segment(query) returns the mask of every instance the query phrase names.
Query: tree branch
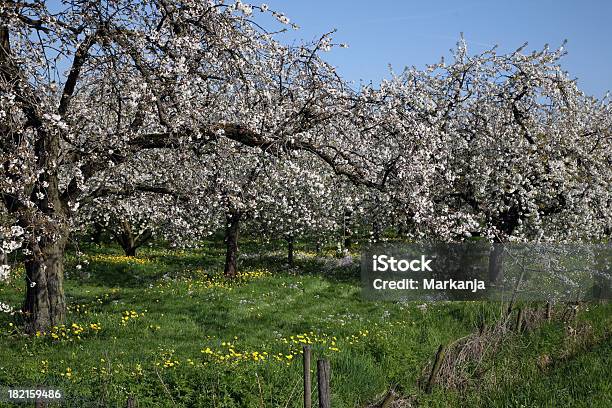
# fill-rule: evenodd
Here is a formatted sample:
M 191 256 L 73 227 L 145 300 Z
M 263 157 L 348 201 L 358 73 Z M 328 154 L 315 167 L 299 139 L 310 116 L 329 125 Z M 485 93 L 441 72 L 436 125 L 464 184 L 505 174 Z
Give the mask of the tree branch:
M 96 33 L 87 36 L 83 42 L 79 46 L 76 51 L 68 77 L 64 86 L 58 110 L 58 113 L 63 117 L 68 110 L 69 104 L 74 92 L 76 84 L 80 74 L 82 67 L 89 55 L 89 50 L 96 40 L 98 34 Z

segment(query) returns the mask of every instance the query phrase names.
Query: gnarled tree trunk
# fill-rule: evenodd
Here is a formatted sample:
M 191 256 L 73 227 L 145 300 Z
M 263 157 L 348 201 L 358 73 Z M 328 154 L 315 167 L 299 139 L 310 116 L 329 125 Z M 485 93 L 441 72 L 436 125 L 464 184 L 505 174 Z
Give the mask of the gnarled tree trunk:
M 227 221 L 225 237 L 226 249 L 226 256 L 224 272 L 224 277 L 233 278 L 237 275 L 237 261 L 238 247 L 239 225 L 241 214 L 238 212 L 235 212 L 226 214 L 226 221 Z
M 49 330 L 53 326 L 64 324 L 66 312 L 65 298 L 63 285 L 64 255 L 69 232 L 67 220 L 69 213 L 59 191 L 59 182 L 56 170 L 47 171 L 34 183 L 30 199 L 42 213 L 46 215 L 46 220 L 42 222 L 36 218 L 25 216 L 20 220 L 25 229 L 45 231 L 36 239 L 32 239 L 26 244 L 28 250 L 25 257 L 26 283 L 26 296 L 23 307 L 25 319 L 25 332 L 30 333 Z M 59 157 L 59 140 L 57 135 L 43 133 L 36 143 L 36 149 L 41 169 L 47 166 L 47 162 Z
M 1 124 L 0 131 L 4 148 L 15 148 L 21 144 L 22 132 L 35 131 L 34 149 L 38 174 L 36 181 L 32 185 L 26 176 L 24 188 L 32 194 L 28 203 L 11 194 L 0 193 L 6 209 L 17 216 L 21 227 L 32 232 L 25 257 L 26 281 L 26 296 L 23 306 L 26 332 L 47 331 L 51 326 L 62 324 L 65 318 L 65 301 L 63 289 L 63 259 L 67 236 L 65 225 L 64 203 L 60 197 L 58 185 L 57 168 L 60 161 L 60 140 L 57 132 L 49 132 L 43 124 L 40 116 L 43 111 L 39 96 L 29 82 L 27 75 L 22 72 L 18 61 L 12 53 L 9 28 L 4 19 L 0 25 L 0 81 L 3 85 L 1 91 L 15 94 L 25 116 L 24 127 L 16 132 L 10 132 Z M 17 5 L 12 2 L 2 2 L 1 8 L 6 6 L 5 13 Z M 18 180 L 21 175 L 13 172 L 10 177 Z M 8 172 L 6 166 L 3 171 Z
M 30 254 L 25 257 L 26 281 L 26 296 L 23 308 L 25 319 L 25 332 L 30 333 L 49 330 L 53 326 L 64 324 L 66 311 L 65 297 L 63 288 L 64 254 L 68 234 L 64 234 L 52 242 L 45 238 L 41 239 L 40 242 L 29 246 Z

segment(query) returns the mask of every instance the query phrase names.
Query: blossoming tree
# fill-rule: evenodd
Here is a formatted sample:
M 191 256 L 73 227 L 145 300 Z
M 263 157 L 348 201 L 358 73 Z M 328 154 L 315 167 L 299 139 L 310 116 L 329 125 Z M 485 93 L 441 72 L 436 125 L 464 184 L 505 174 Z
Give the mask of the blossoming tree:
M 0 1 L 0 146 L 2 214 L 2 254 L 23 250 L 28 285 L 24 305 L 27 332 L 41 331 L 64 321 L 63 257 L 70 230 L 79 226 L 96 205 L 119 218 L 158 223 L 164 214 L 193 235 L 214 229 L 215 220 L 225 219 L 227 244 L 226 275 L 234 276 L 239 223 L 245 213 L 260 221 L 278 224 L 279 232 L 293 237 L 307 226 L 318 228 L 334 225 L 330 217 L 319 218 L 327 206 L 341 203 L 346 215 L 368 208 L 362 219 L 384 224 L 375 214 L 377 209 L 411 227 L 412 236 L 451 239 L 477 235 L 496 240 L 609 236 L 611 199 L 610 103 L 586 97 L 558 66 L 562 51 L 516 52 L 502 56 L 493 50 L 471 57 L 460 43 L 451 63 L 440 62 L 421 72 L 411 68 L 376 87 L 352 90 L 318 54 L 334 45 L 329 34 L 310 44 L 287 47 L 254 22 L 254 13 L 272 13 L 282 25 L 290 24 L 288 18 L 263 6 L 195 0 L 73 0 L 52 11 L 44 2 Z M 334 183 L 367 189 L 369 198 L 361 204 L 354 193 L 341 194 L 342 200 L 329 203 Z M 197 211 L 206 208 L 205 223 L 197 223 Z
M 8 250 L 23 248 L 26 257 L 27 291 L 24 307 L 28 332 L 43 330 L 64 320 L 63 257 L 71 219 L 91 189 L 87 184 L 147 149 L 199 149 L 214 139 L 225 138 L 261 150 L 307 149 L 320 150 L 314 139 L 294 138 L 331 118 L 336 113 L 335 102 L 347 92 L 332 68 L 317 56 L 318 51 L 331 43 L 327 36 L 312 46 L 285 47 L 276 42 L 272 36 L 249 19 L 255 8 L 239 3 L 232 5 L 194 1 L 120 1 L 73 1 L 60 10 L 49 10 L 44 2 L 2 1 L 0 8 L 0 73 L 2 129 L 2 163 L 4 174 L 0 185 L 4 206 L 16 228 L 5 228 L 3 246 Z M 137 185 L 135 190 L 155 192 L 159 185 Z M 281 23 L 288 23 L 287 17 L 274 13 Z

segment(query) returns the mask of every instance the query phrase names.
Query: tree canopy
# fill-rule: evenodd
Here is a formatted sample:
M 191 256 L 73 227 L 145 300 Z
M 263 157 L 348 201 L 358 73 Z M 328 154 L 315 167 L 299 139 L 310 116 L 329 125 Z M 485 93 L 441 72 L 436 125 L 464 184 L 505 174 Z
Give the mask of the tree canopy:
M 330 32 L 311 44 L 285 45 L 257 22 L 257 13 L 271 13 L 283 27 L 290 23 L 282 13 L 242 2 L 141 0 L 66 1 L 53 11 L 42 1 L 0 1 L 0 95 L 2 230 L 2 253 L 23 252 L 28 284 L 24 308 L 30 332 L 61 322 L 65 314 L 62 259 L 69 234 L 93 222 L 134 234 L 177 236 L 184 242 L 225 227 L 229 248 L 225 274 L 234 274 L 238 222 L 249 222 L 271 234 L 289 237 L 332 231 L 340 226 L 339 213 L 354 213 L 380 227 L 400 220 L 410 237 L 458 240 L 477 235 L 493 241 L 526 240 L 600 239 L 611 235 L 611 103 L 585 95 L 559 64 L 564 49 L 525 52 L 524 46 L 506 55 L 494 49 L 472 56 L 461 39 L 450 62 L 441 61 L 423 70 L 407 69 L 379 85 L 353 89 L 320 54 L 335 45 Z

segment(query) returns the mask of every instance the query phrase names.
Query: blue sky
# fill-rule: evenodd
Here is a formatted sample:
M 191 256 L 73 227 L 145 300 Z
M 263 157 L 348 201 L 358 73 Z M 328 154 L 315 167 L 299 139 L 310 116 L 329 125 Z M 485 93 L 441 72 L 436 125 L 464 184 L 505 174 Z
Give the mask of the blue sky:
M 497 44 L 502 51 L 511 51 L 529 41 L 528 51 L 542 47 L 547 43 L 556 48 L 566 39 L 568 54 L 562 61 L 562 65 L 588 94 L 600 97 L 612 88 L 612 1 L 523 0 L 519 1 L 434 1 L 292 0 L 265 0 L 272 10 L 282 11 L 294 22 L 301 26 L 300 30 L 290 32 L 284 37 L 289 41 L 297 39 L 311 40 L 323 33 L 336 28 L 335 41 L 348 43 L 350 48 L 331 51 L 326 58 L 349 80 L 378 83 L 380 79 L 389 75 L 389 63 L 396 72 L 413 65 L 421 69 L 425 64 L 437 62 L 442 55 L 448 55 L 463 32 L 471 51 L 475 53 Z
M 331 30 L 336 28 L 335 41 L 349 44 L 349 49 L 336 49 L 327 54 L 327 60 L 337 67 L 340 73 L 358 87 L 360 81 L 377 83 L 383 78 L 389 76 L 389 64 L 399 73 L 406 65 L 422 68 L 427 64 L 437 62 L 442 55 L 448 55 L 463 32 L 472 53 L 477 53 L 495 45 L 502 51 L 509 52 L 529 41 L 527 50 L 540 49 L 547 43 L 552 47 L 559 47 L 565 38 L 569 41 L 566 47 L 569 53 L 561 62 L 572 78 L 578 78 L 579 85 L 586 93 L 599 97 L 612 90 L 612 0 L 517 0 L 503 1 L 447 0 L 393 1 L 375 0 L 263 0 L 274 10 L 283 13 L 300 26 L 300 30 L 290 30 L 280 38 L 288 42 L 303 40 L 310 41 Z M 255 12 L 258 20 L 271 29 L 280 27 L 275 20 Z M 57 7 L 59 0 L 51 0 L 47 2 L 52 8 Z M 241 0 L 245 3 L 260 4 L 247 0 Z M 226 0 L 227 5 L 235 0 Z

